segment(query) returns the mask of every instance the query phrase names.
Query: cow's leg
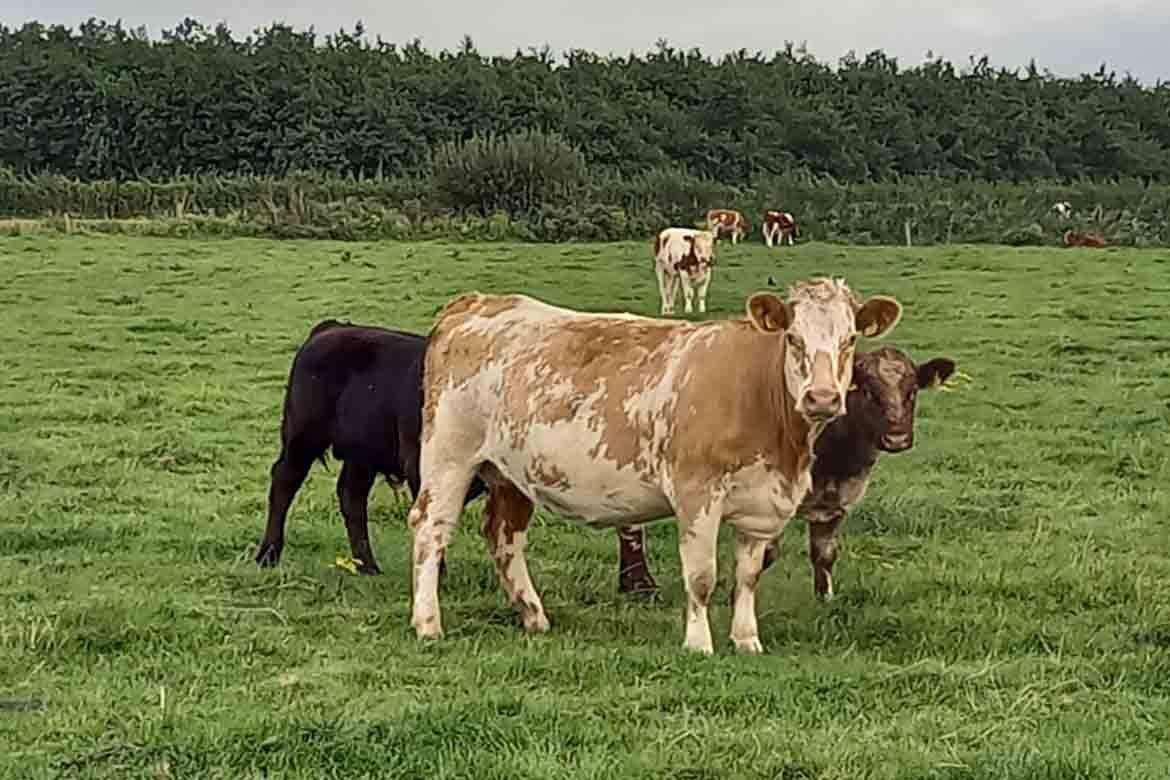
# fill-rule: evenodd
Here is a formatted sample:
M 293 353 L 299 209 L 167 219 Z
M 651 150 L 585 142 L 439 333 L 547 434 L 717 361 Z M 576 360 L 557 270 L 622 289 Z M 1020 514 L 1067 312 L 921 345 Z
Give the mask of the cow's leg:
M 287 514 L 296 494 L 307 476 L 312 464 L 313 453 L 297 448 L 285 447 L 271 469 L 271 479 L 268 500 L 268 516 L 265 532 L 254 556 L 254 561 L 262 567 L 274 566 L 280 562 L 284 539 L 284 532 Z
M 695 508 L 679 507 L 677 511 L 680 535 L 679 545 L 684 583 L 687 594 L 685 648 L 705 654 L 713 654 L 713 645 L 708 616 L 708 603 L 716 583 L 716 544 L 722 504 L 721 499 L 711 497 L 705 505 Z
M 682 288 L 684 299 L 684 312 L 689 314 L 693 312 L 693 301 L 695 292 L 690 275 L 691 274 L 683 272 L 679 277 Z
M 381 573 L 374 556 L 368 534 L 368 517 L 367 510 L 369 494 L 376 477 L 376 470 L 351 462 L 344 462 L 336 486 L 341 512 L 345 520 L 352 558 L 359 561 L 358 570 L 365 574 L 375 575 Z
M 652 595 L 657 592 L 657 584 L 649 570 L 645 552 L 645 531 L 643 527 L 618 528 L 617 533 L 619 544 L 619 591 L 625 593 Z
M 768 542 L 737 532 L 736 537 L 736 565 L 733 601 L 733 615 L 730 636 L 738 652 L 753 654 L 763 653 L 763 648 L 759 638 L 755 601 L 760 578 L 764 570 L 765 549 Z
M 464 498 L 474 476 L 476 466 L 440 460 L 423 478 L 420 489 L 407 518 L 414 535 L 413 556 L 413 587 L 414 593 L 412 623 L 419 638 L 437 638 L 442 636 L 441 611 L 438 599 L 438 585 L 440 564 L 458 521 Z M 431 452 L 424 450 L 422 459 L 425 464 Z
M 825 602 L 833 598 L 832 568 L 838 556 L 838 539 L 840 527 L 844 519 L 844 513 L 840 513 L 825 522 L 808 522 L 809 555 L 814 577 L 814 590 L 818 598 Z
M 661 265 L 656 262 L 655 267 L 655 271 L 659 287 L 661 302 L 661 313 L 664 315 L 670 313 L 670 309 L 673 304 L 671 292 L 671 287 L 665 270 Z
M 697 290 L 698 306 L 698 310 L 701 314 L 706 312 L 706 301 L 707 293 L 711 280 L 712 273 L 708 271 L 698 286 Z
M 666 281 L 667 290 L 666 297 L 668 302 L 664 313 L 673 314 L 676 300 L 680 283 L 679 275 L 676 273 L 667 272 Z
M 524 630 L 530 633 L 542 633 L 549 631 L 549 622 L 540 598 L 530 577 L 525 556 L 527 532 L 534 508 L 533 503 L 511 483 L 501 482 L 491 485 L 483 517 L 481 530 L 494 561 L 500 583 L 520 618 Z

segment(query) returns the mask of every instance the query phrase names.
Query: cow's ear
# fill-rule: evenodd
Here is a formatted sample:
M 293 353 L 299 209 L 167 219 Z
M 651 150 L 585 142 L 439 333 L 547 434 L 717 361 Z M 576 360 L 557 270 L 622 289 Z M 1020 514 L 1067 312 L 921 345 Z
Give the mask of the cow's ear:
M 946 358 L 935 358 L 919 366 L 917 372 L 918 385 L 920 389 L 935 388 L 945 383 L 955 371 L 956 365 L 953 360 Z
M 856 328 L 861 335 L 871 338 L 877 338 L 888 334 L 896 325 L 900 319 L 902 312 L 902 305 L 896 300 L 886 296 L 871 296 L 857 312 L 855 316 Z
M 790 309 L 786 303 L 774 294 L 766 292 L 756 292 L 748 298 L 746 307 L 748 316 L 755 327 L 759 330 L 766 333 L 774 333 L 787 329 L 791 323 L 792 318 Z

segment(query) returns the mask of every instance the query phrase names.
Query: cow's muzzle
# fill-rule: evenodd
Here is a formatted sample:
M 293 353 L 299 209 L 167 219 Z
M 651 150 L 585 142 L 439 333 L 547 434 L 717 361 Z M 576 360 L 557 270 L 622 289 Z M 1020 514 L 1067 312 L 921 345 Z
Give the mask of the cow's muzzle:
M 826 421 L 846 413 L 844 399 L 840 391 L 834 388 L 810 388 L 803 397 L 800 412 L 812 421 Z
M 891 432 L 882 436 L 879 441 L 879 445 L 880 449 L 886 452 L 893 453 L 901 452 L 910 449 L 913 444 L 913 432 Z

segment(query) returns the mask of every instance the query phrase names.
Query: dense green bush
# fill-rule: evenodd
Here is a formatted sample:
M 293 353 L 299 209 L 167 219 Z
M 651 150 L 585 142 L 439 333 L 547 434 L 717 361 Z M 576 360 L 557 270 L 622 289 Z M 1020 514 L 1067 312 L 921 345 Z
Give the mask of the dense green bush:
M 466 141 L 440 144 L 433 154 L 431 175 L 432 191 L 436 206 L 487 215 L 499 211 L 526 215 L 543 204 L 565 202 L 582 191 L 587 180 L 586 164 L 582 154 L 557 134 L 547 134 L 534 130 L 524 130 L 501 137 L 474 137 Z

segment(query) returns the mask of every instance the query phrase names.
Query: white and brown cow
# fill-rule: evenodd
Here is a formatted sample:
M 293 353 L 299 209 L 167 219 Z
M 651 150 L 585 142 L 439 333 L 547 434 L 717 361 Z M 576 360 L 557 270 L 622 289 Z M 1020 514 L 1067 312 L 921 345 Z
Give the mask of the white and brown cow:
M 730 635 L 738 651 L 761 653 L 754 602 L 767 544 L 779 535 L 811 486 L 812 444 L 827 422 L 844 413 L 857 335 L 880 336 L 892 330 L 902 313 L 899 302 L 879 295 L 863 303 L 842 279 L 816 279 L 792 287 L 786 300 L 764 291 L 747 299 L 747 318 L 694 323 L 621 314 L 587 314 L 556 307 L 522 295 L 465 294 L 450 301 L 437 316 L 426 352 L 420 491 L 408 517 L 414 533 L 413 624 L 420 639 L 443 635 L 438 594 L 439 563 L 452 535 L 469 485 L 478 474 L 490 489 L 482 528 L 501 583 L 527 632 L 547 632 L 549 623 L 525 561 L 526 536 L 535 502 L 593 528 L 628 528 L 674 514 L 678 522 L 683 575 L 687 594 L 685 647 L 704 653 L 714 651 L 706 607 L 716 581 L 716 539 L 722 521 L 736 528 L 734 612 Z
M 673 314 L 675 301 L 680 283 L 683 291 L 685 313 L 691 313 L 697 292 L 699 313 L 706 312 L 706 298 L 715 262 L 714 246 L 715 240 L 713 234 L 708 231 L 677 227 L 663 229 L 655 238 L 653 249 L 655 268 L 661 299 L 661 314 Z
M 707 228 L 718 240 L 725 234 L 729 234 L 733 245 L 746 236 L 748 229 L 747 221 L 739 211 L 728 209 L 710 209 L 706 215 Z
M 790 212 L 769 210 L 765 212 L 762 228 L 765 243 L 770 248 L 777 244 L 783 245 L 787 239 L 789 246 L 794 245 L 794 237 L 797 232 L 797 225 L 794 217 Z

